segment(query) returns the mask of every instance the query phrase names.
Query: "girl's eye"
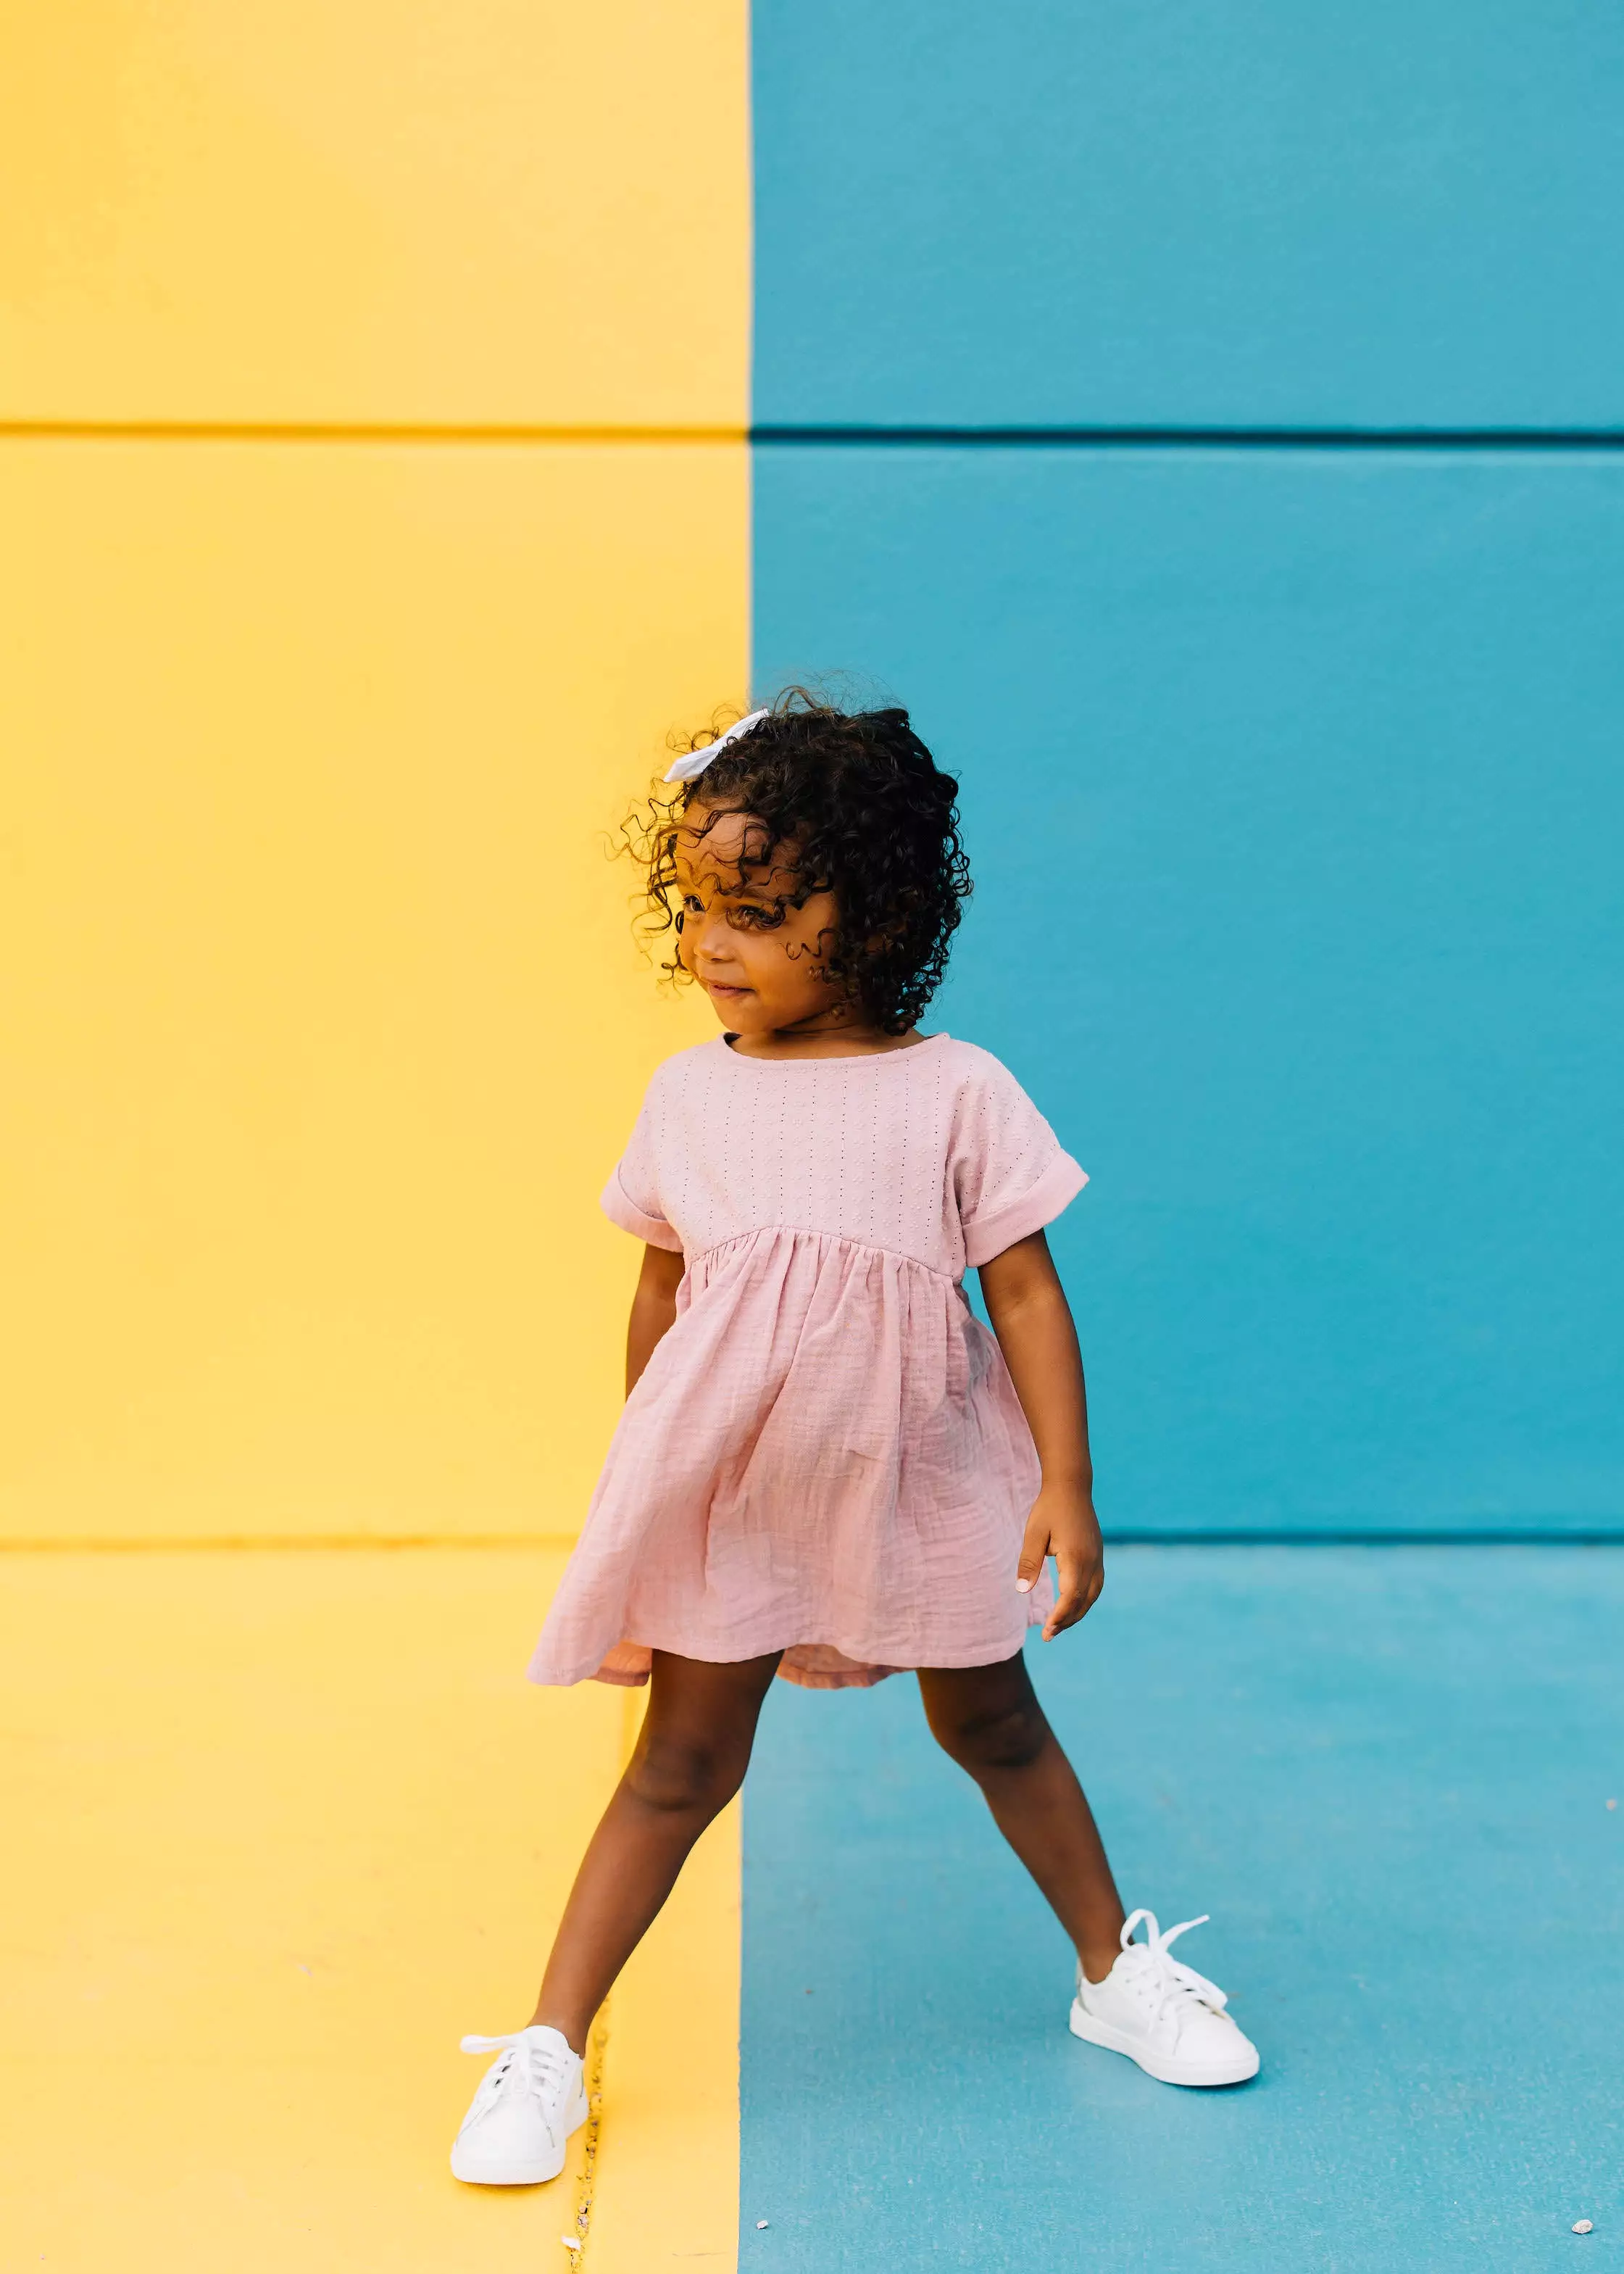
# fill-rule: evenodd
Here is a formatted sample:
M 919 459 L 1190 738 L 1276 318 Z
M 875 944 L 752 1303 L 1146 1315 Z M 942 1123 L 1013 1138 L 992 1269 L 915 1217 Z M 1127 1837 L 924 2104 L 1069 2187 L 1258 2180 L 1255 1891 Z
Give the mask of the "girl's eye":
M 786 919 L 783 907 L 765 907 L 748 904 L 733 906 L 729 911 L 729 921 L 732 927 L 749 930 L 764 930 L 778 928 Z
M 703 914 L 703 904 L 696 895 L 686 894 L 681 898 L 681 908 L 683 913 L 692 915 Z

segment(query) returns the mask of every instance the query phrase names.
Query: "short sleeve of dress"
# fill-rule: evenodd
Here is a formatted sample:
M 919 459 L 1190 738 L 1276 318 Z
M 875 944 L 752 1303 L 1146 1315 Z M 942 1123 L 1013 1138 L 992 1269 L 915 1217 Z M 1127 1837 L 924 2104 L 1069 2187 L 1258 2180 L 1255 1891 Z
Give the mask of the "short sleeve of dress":
M 600 1196 L 600 1206 L 612 1221 L 647 1244 L 680 1254 L 682 1239 L 664 1214 L 659 1197 L 658 1166 L 658 1100 L 651 1085 L 622 1156 Z
M 1058 1217 L 1088 1180 L 1078 1163 L 1064 1150 L 1051 1127 L 1009 1071 L 988 1056 L 982 1073 L 966 1088 L 955 1134 L 951 1171 L 969 1268 L 977 1268 Z

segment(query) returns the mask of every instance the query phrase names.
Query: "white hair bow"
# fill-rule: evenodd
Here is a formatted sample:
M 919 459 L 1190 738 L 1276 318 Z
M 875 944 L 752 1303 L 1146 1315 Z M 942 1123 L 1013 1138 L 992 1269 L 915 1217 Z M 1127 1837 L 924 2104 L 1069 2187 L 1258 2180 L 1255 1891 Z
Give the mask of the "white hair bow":
M 738 721 L 709 744 L 678 757 L 666 771 L 664 779 L 666 783 L 680 783 L 694 779 L 700 776 L 723 750 L 738 741 L 770 715 L 768 709 L 763 708 L 750 713 Z

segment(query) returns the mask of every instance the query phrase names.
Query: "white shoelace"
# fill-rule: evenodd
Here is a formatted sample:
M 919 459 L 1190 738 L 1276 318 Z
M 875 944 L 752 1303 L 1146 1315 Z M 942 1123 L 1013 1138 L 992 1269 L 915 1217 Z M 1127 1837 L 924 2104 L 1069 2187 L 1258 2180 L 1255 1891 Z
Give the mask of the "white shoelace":
M 1193 1999 L 1214 2012 L 1222 2012 L 1228 2003 L 1226 1994 L 1213 1982 L 1170 1955 L 1170 1945 L 1189 1929 L 1209 1922 L 1206 1914 L 1162 1931 L 1154 1912 L 1139 1908 L 1125 1921 L 1121 1938 L 1123 1956 L 1130 1962 L 1124 1974 L 1134 1991 L 1147 2002 L 1153 2023 L 1184 1999 Z M 1146 1924 L 1147 1939 L 1142 1943 L 1133 1941 L 1134 1930 L 1141 1921 Z
M 505 2055 L 484 2082 L 477 2097 L 482 2111 L 512 2092 L 533 2093 L 545 2103 L 558 2101 L 568 2082 L 568 2055 L 557 2042 L 540 2042 L 527 2030 L 502 2036 L 467 2035 L 461 2039 L 461 2050 L 469 2053 L 501 2053 Z

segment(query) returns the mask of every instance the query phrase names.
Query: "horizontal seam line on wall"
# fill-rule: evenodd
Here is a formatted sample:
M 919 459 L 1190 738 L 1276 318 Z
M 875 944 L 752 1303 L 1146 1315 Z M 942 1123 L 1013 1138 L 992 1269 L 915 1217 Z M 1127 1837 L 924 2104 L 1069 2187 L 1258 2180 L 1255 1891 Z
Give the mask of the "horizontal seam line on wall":
M 1624 448 L 1624 428 L 1420 427 L 1385 428 L 1312 426 L 1090 425 L 808 425 L 768 424 L 752 427 L 750 440 L 761 445 L 1041 448 L 1364 450 L 1617 450 Z
M 1435 1547 L 1537 1546 L 1624 1547 L 1624 1522 L 1608 1525 L 1402 1530 L 1373 1527 L 1322 1527 L 1291 1531 L 1239 1527 L 1199 1531 L 1132 1529 L 1104 1531 L 1107 1546 Z
M 130 1537 L 0 1538 L 0 1555 L 312 1552 L 321 1553 L 522 1550 L 566 1552 L 576 1546 L 575 1534 L 403 1535 Z M 1109 1547 L 1475 1547 L 1500 1546 L 1624 1547 L 1624 1523 L 1615 1527 L 1478 1530 L 1395 1530 L 1333 1528 L 1287 1532 L 1255 1528 L 1191 1531 L 1111 1530 L 1104 1535 Z
M 0 418 L 0 439 L 30 440 L 110 440 L 455 445 L 744 444 L 750 437 L 745 425 L 450 424 L 368 422 L 57 420 Z
M 758 445 L 763 447 L 1015 448 L 1402 451 L 1554 453 L 1624 450 L 1624 428 L 1182 426 L 877 425 L 556 425 L 354 422 L 61 420 L 0 418 L 0 440 L 388 444 L 426 446 Z
M 71 1554 L 320 1552 L 514 1549 L 565 1551 L 575 1546 L 575 1534 L 498 1534 L 461 1535 L 317 1535 L 105 1537 L 79 1535 L 57 1538 L 0 1538 L 0 1554 Z

